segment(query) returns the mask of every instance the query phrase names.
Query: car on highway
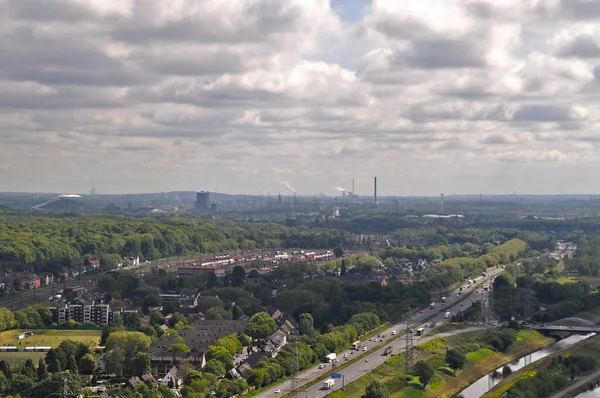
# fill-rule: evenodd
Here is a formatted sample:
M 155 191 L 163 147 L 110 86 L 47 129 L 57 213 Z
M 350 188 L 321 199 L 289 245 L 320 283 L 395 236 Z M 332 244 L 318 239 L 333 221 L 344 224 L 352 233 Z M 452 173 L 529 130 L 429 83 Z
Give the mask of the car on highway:
M 319 364 L 318 367 L 318 369 L 324 369 L 325 365 L 323 364 Z
M 363 346 L 362 349 L 362 351 L 367 351 L 367 347 L 365 346 Z
M 281 389 L 277 389 L 276 391 L 275 389 L 275 393 L 281 393 Z

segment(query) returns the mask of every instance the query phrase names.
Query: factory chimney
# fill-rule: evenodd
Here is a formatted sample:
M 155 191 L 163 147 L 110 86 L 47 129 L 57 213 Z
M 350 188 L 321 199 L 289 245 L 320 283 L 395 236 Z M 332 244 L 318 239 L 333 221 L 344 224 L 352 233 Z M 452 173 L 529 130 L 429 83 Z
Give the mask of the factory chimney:
M 356 196 L 354 181 L 354 177 L 352 180 L 352 196 Z
M 374 204 L 377 205 L 377 177 L 374 177 Z

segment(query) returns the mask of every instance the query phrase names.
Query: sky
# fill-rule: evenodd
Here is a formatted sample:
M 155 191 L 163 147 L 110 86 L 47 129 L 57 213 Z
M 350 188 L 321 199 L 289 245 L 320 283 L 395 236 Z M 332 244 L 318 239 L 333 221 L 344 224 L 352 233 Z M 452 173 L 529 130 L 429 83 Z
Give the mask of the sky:
M 355 178 L 356 194 L 371 194 L 374 175 L 378 177 L 378 195 L 499 194 L 600 193 L 600 111 L 599 107 L 600 49 L 600 0 L 207 0 L 0 0 L 0 191 L 87 193 L 94 187 L 98 193 L 127 193 L 196 190 L 257 194 L 267 193 L 336 194 L 338 187 L 349 191 Z

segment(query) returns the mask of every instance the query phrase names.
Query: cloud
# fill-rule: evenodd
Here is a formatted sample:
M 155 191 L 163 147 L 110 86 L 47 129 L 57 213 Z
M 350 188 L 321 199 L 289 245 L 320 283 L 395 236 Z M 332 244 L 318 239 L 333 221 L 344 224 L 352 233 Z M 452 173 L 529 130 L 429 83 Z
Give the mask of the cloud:
M 371 185 L 372 175 L 379 175 L 382 194 L 437 194 L 440 181 L 449 181 L 457 192 L 478 191 L 510 163 L 517 181 L 551 167 L 557 190 L 582 189 L 568 175 L 598 162 L 600 112 L 597 108 L 600 47 L 600 8 L 586 0 L 373 0 L 357 20 L 347 20 L 325 0 L 0 0 L 0 157 L 4 173 L 0 173 L 0 184 L 8 190 L 88 192 L 92 185 L 102 192 L 142 192 L 218 186 L 225 192 L 276 192 L 282 188 L 308 193 L 332 190 L 331 182 L 355 179 L 357 188 Z M 518 184 L 508 178 L 498 179 L 493 189 L 511 191 Z M 528 180 L 521 185 L 535 192 L 548 190 L 548 186 Z M 416 168 L 420 176 L 401 181 L 396 177 Z M 595 178 L 585 188 L 593 191 Z

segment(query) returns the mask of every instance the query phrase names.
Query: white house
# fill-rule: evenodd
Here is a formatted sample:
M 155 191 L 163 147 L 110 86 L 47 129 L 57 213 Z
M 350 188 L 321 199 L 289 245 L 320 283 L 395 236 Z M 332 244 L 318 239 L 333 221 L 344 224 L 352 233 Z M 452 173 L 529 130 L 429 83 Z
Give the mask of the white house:
M 183 381 L 180 376 L 179 376 L 177 367 L 174 366 L 174 367 L 170 369 L 168 373 L 161 379 L 159 380 L 163 385 L 168 386 L 172 386 L 172 388 L 177 389 L 180 387 Z

